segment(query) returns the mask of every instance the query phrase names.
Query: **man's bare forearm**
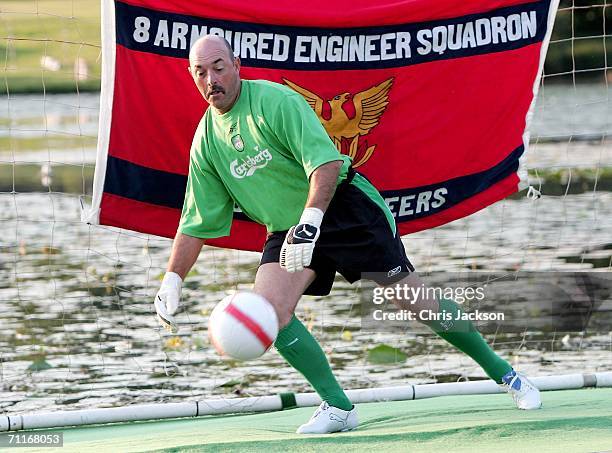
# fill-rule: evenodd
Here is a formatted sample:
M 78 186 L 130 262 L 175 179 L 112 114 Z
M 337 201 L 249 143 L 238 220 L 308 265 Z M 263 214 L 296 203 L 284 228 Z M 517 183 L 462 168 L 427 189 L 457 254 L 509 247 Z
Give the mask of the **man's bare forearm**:
M 339 160 L 327 163 L 320 166 L 311 174 L 310 181 L 310 188 L 307 202 L 305 208 L 311 207 L 320 209 L 321 211 L 325 212 L 329 205 L 336 189 L 338 176 L 343 162 Z
M 204 243 L 204 239 L 190 236 L 177 232 L 173 244 L 171 255 L 168 264 L 167 271 L 176 273 L 184 280 L 186 276 L 196 261 Z

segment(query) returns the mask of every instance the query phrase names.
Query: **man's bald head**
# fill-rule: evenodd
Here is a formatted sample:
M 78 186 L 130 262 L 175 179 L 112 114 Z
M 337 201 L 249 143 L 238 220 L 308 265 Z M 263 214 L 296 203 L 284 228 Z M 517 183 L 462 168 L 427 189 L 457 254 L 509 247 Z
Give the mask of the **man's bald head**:
M 189 70 L 200 92 L 207 102 L 223 114 L 231 108 L 239 96 L 241 83 L 239 74 L 240 68 L 240 59 L 234 56 L 231 46 L 223 37 L 212 35 L 207 35 L 198 39 L 190 49 L 189 58 L 190 65 Z
M 223 37 L 216 35 L 206 35 L 199 38 L 194 44 L 190 50 L 189 57 L 190 65 L 194 57 L 203 51 L 209 50 L 211 47 L 222 46 L 226 49 L 228 57 L 232 59 L 235 58 L 232 47 L 228 41 Z

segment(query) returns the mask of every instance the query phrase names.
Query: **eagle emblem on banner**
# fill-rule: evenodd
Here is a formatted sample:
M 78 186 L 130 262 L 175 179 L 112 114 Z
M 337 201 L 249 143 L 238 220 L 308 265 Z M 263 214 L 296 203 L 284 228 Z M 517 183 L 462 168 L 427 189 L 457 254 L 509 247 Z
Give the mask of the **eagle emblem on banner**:
M 353 167 L 356 168 L 366 163 L 375 150 L 376 145 L 369 145 L 365 139 L 360 142 L 361 138 L 367 136 L 372 129 L 378 124 L 389 102 L 388 95 L 394 82 L 392 77 L 376 85 L 355 94 L 344 92 L 337 95 L 327 101 L 315 93 L 288 80 L 283 78 L 284 83 L 298 93 L 302 95 L 317 115 L 328 134 L 337 148 L 341 153 L 346 154 L 353 159 Z M 346 102 L 352 102 L 355 114 L 350 118 L 343 106 Z M 324 102 L 328 102 L 331 114 L 323 115 Z

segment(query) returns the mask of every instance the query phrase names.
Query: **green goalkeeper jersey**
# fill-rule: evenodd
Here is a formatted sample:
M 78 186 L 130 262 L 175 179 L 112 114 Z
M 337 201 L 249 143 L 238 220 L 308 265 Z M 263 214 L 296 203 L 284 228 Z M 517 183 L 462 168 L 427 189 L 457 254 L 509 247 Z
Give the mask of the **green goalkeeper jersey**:
M 317 167 L 332 161 L 343 161 L 337 184 L 346 179 L 351 159 L 339 153 L 314 112 L 300 94 L 282 85 L 262 80 L 252 81 L 243 80 L 239 97 L 230 111 L 221 114 L 213 108 L 207 109 L 195 133 L 191 149 L 189 175 L 179 231 L 187 235 L 203 238 L 214 238 L 229 235 L 235 203 L 252 220 L 266 226 L 269 232 L 287 230 L 298 222 L 307 200 L 310 176 Z

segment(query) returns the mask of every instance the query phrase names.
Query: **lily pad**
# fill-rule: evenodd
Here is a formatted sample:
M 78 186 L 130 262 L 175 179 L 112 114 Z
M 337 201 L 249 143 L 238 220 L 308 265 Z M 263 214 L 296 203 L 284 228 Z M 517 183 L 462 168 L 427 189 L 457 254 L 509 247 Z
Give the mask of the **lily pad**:
M 51 365 L 46 361 L 44 357 L 40 357 L 36 359 L 28 366 L 27 370 L 30 371 L 34 372 L 46 370 L 52 368 L 52 365 Z
M 376 364 L 392 364 L 396 363 L 405 362 L 408 356 L 400 350 L 391 346 L 385 344 L 381 344 L 368 351 L 367 359 L 369 363 Z
M 242 380 L 234 379 L 226 382 L 217 386 L 217 388 L 230 388 L 238 385 L 242 385 L 243 383 L 243 381 Z
M 232 379 L 215 387 L 218 388 L 223 388 L 227 394 L 229 392 L 239 395 L 244 391 L 244 389 L 250 385 L 250 382 L 248 376 L 243 376 L 242 378 Z
M 208 345 L 204 338 L 200 337 L 195 337 L 192 342 L 193 348 L 197 350 L 201 350 L 206 349 Z

